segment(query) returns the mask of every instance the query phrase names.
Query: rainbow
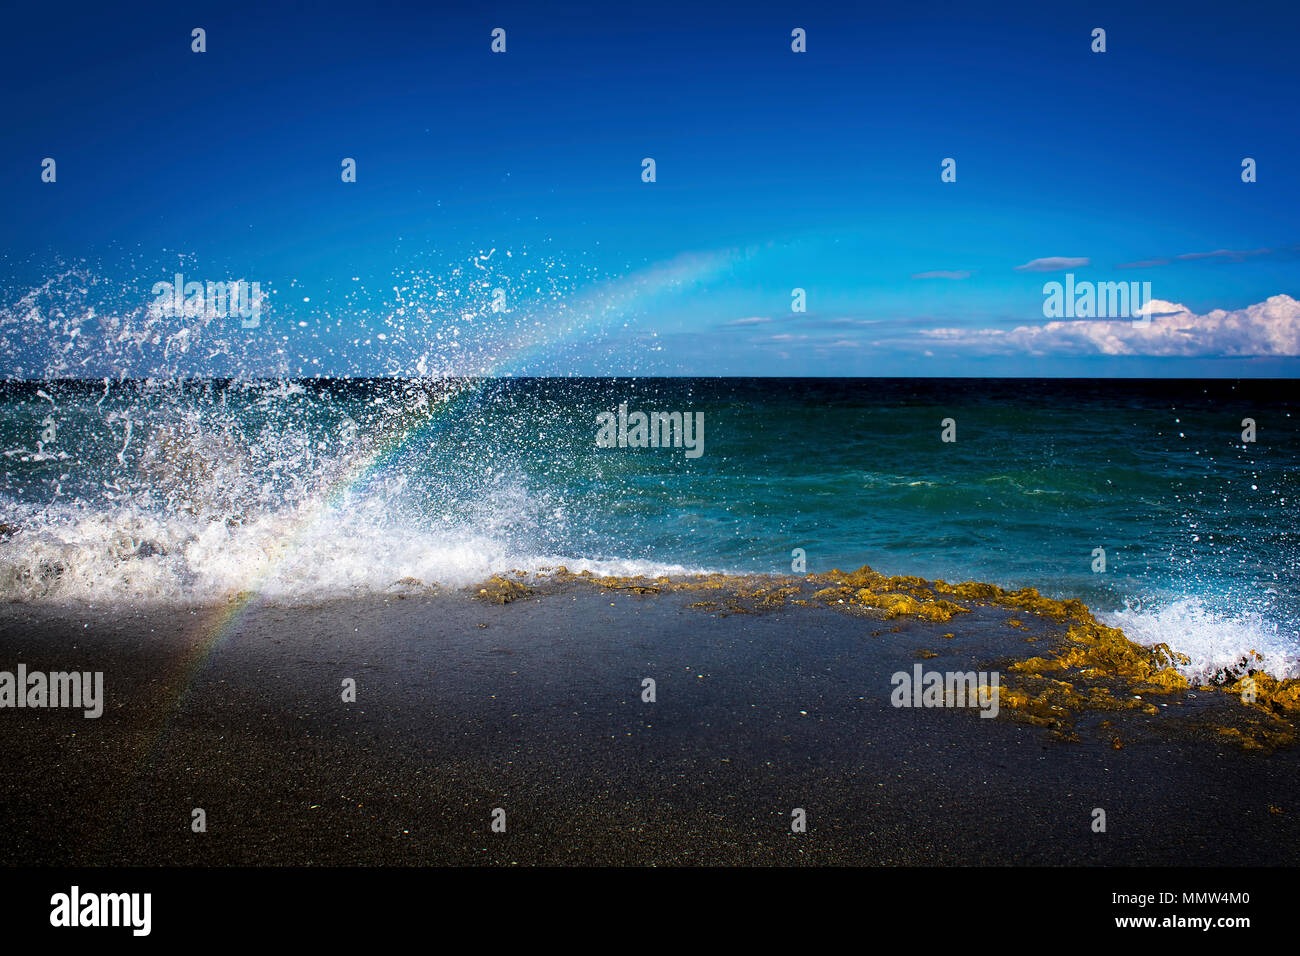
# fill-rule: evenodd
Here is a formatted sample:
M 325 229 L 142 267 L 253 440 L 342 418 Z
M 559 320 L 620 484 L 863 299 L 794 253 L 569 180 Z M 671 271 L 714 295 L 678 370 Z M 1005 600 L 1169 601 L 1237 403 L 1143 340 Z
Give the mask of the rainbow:
M 623 278 L 599 284 L 571 300 L 530 315 L 530 328 L 510 342 L 498 344 L 475 379 L 458 379 L 449 399 L 400 416 L 373 444 L 330 481 L 302 511 L 285 545 L 254 574 L 229 602 L 199 621 L 199 636 L 181 666 L 172 713 L 183 708 L 191 687 L 218 649 L 236 633 L 249 611 L 259 604 L 262 591 L 283 561 L 348 493 L 377 472 L 417 438 L 438 426 L 452 403 L 450 398 L 474 393 L 484 382 L 510 373 L 540 351 L 583 333 L 595 332 L 662 295 L 698 285 L 721 274 L 749 251 L 729 249 L 707 253 L 687 254 Z M 154 742 L 160 742 L 165 725 Z

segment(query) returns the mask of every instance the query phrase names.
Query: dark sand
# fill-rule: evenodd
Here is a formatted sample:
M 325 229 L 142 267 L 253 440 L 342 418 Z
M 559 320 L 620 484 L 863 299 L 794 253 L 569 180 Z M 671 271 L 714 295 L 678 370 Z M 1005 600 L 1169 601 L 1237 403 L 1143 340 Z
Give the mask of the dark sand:
M 1131 712 L 1080 721 L 1074 743 L 1013 718 L 979 719 L 977 710 L 892 708 L 890 676 L 929 650 L 928 670 L 990 669 L 1023 652 L 1024 634 L 1005 627 L 1006 609 L 986 608 L 949 624 L 874 622 L 823 608 L 790 607 L 764 614 L 718 614 L 687 607 L 697 596 L 570 587 L 498 607 L 455 594 L 356 599 L 303 608 L 252 606 L 200 667 L 192 665 L 221 620 L 213 609 L 161 609 L 128 613 L 12 605 L 0 609 L 0 668 L 103 670 L 107 703 L 103 718 L 89 721 L 77 711 L 0 710 L 0 864 L 552 864 L 1275 865 L 1300 863 L 1300 752 L 1245 753 L 1203 727 L 1200 718 L 1223 702 L 1210 694 L 1175 695 L 1155 718 Z M 488 817 L 495 806 L 507 812 L 507 833 L 491 833 Z M 809 832 L 791 833 L 790 811 L 806 808 Z M 358 680 L 357 704 L 339 699 L 344 677 Z M 640 701 L 643 677 L 657 680 L 657 703 Z M 1092 808 L 1107 810 L 1107 833 L 1091 832 Z M 194 807 L 207 810 L 207 833 L 189 830 Z

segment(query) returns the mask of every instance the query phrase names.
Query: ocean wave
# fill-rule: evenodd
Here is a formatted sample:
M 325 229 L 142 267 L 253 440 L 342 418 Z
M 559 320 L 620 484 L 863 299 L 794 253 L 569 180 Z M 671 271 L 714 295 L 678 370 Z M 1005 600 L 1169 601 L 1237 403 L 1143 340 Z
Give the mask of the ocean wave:
M 69 506 L 34 515 L 0 543 L 0 601 L 112 604 L 201 603 L 224 601 L 242 592 L 254 592 L 264 599 L 289 604 L 410 587 L 465 587 L 507 569 L 538 573 L 561 566 L 602 575 L 671 575 L 701 573 L 708 569 L 672 563 L 520 551 L 502 537 L 442 522 L 444 527 L 403 527 L 333 510 L 317 511 L 307 508 L 279 514 L 265 514 L 242 522 L 173 517 L 164 519 L 133 508 L 96 513 Z
M 1207 683 L 1230 671 L 1261 670 L 1278 679 L 1300 677 L 1300 656 L 1297 652 L 1296 635 L 1258 612 L 1238 608 L 1228 611 L 1199 597 L 1169 599 L 1156 607 L 1127 606 L 1120 610 L 1096 615 L 1104 623 L 1121 629 L 1131 641 L 1147 646 L 1163 643 L 1190 660 L 1177 667 L 1191 683 Z

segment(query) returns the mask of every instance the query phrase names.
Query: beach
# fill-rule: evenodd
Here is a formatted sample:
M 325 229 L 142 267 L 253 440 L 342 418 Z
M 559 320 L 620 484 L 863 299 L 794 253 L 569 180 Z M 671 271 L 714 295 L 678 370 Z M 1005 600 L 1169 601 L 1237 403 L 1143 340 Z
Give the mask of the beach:
M 970 608 L 945 620 L 833 605 L 834 598 L 769 600 L 787 581 L 708 588 L 561 576 L 542 584 L 435 590 L 283 605 L 112 608 L 11 603 L 0 609 L 0 662 L 104 673 L 104 714 L 92 720 L 71 709 L 6 711 L 0 817 L 4 865 L 896 865 L 1294 865 L 1300 857 L 1295 792 L 1300 753 L 1292 746 L 1248 746 L 1225 730 L 1255 710 L 1210 687 L 1143 695 L 1155 709 L 1083 707 L 1055 726 L 1005 702 L 1019 679 L 1011 666 L 1060 642 L 1065 623 L 996 602 L 953 599 Z M 977 707 L 897 707 L 890 678 L 919 664 L 935 672 L 1000 671 L 1006 678 L 998 716 L 985 720 Z M 806 812 L 806 833 L 791 830 L 796 809 Z M 193 832 L 194 809 L 204 810 L 206 831 Z M 355 702 L 343 702 L 345 679 L 355 680 Z M 496 809 L 504 810 L 504 833 L 491 828 Z M 1094 832 L 1097 808 L 1105 810 L 1105 832 Z M 644 700 L 646 677 L 654 680 L 654 702 Z
M 12 147 L 0 186 L 0 918 L 7 938 L 66 949 L 69 939 L 369 949 L 399 931 L 427 941 L 451 925 L 495 944 L 672 939 L 742 948 L 777 929 L 905 939 L 915 948 L 1193 934 L 1228 943 L 1288 922 L 1286 872 L 1300 865 L 1300 179 L 1294 172 L 1297 5 L 1078 7 L 1027 3 L 854 8 L 838 5 L 496 5 L 170 4 L 14 8 L 0 87 Z M 1092 136 L 1044 135 L 1076 115 L 1099 127 Z

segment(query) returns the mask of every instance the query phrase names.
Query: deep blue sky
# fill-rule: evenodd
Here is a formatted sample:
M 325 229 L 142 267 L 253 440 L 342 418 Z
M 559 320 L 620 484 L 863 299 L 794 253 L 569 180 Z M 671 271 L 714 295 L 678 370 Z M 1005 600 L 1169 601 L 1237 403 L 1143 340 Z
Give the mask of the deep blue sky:
M 253 278 L 276 291 L 258 341 L 326 373 L 365 370 L 367 352 L 339 345 L 378 325 L 396 274 L 417 273 L 461 302 L 475 298 L 473 257 L 494 248 L 492 283 L 510 284 L 516 314 L 550 323 L 525 261 L 573 300 L 567 320 L 500 369 L 549 373 L 896 374 L 1297 374 L 1288 332 L 1300 318 L 1285 303 L 1218 324 L 1196 318 L 1215 309 L 1246 310 L 1276 295 L 1300 296 L 1299 14 L 1294 4 L 686 4 L 168 4 L 26 4 L 9 12 L 0 39 L 2 279 L 9 300 L 64 262 L 82 263 L 147 298 L 183 256 L 188 278 Z M 1104 349 L 1097 328 L 1005 335 L 1018 326 L 1042 326 L 1042 283 L 1064 275 L 1016 268 L 1049 257 L 1087 258 L 1078 279 L 1151 281 L 1154 297 L 1186 306 L 1189 348 L 1141 337 Z M 358 183 L 340 182 L 342 157 L 358 159 Z M 490 53 L 490 30 L 507 29 L 508 53 Z M 57 159 L 58 183 L 40 183 L 40 160 Z M 808 290 L 808 313 L 790 313 L 792 288 Z M 942 158 L 957 158 L 958 182 L 940 183 Z M 434 316 L 406 337 L 430 341 L 441 320 Z M 190 52 L 192 27 L 206 28 L 208 53 Z M 791 53 L 790 30 L 807 29 L 808 53 Z M 1258 160 L 1258 183 L 1241 183 L 1241 159 Z M 1092 27 L 1107 29 L 1107 53 L 1090 52 Z M 640 182 L 644 156 L 657 160 L 657 183 Z M 574 308 L 594 315 L 571 328 Z M 966 278 L 913 278 L 938 271 Z

